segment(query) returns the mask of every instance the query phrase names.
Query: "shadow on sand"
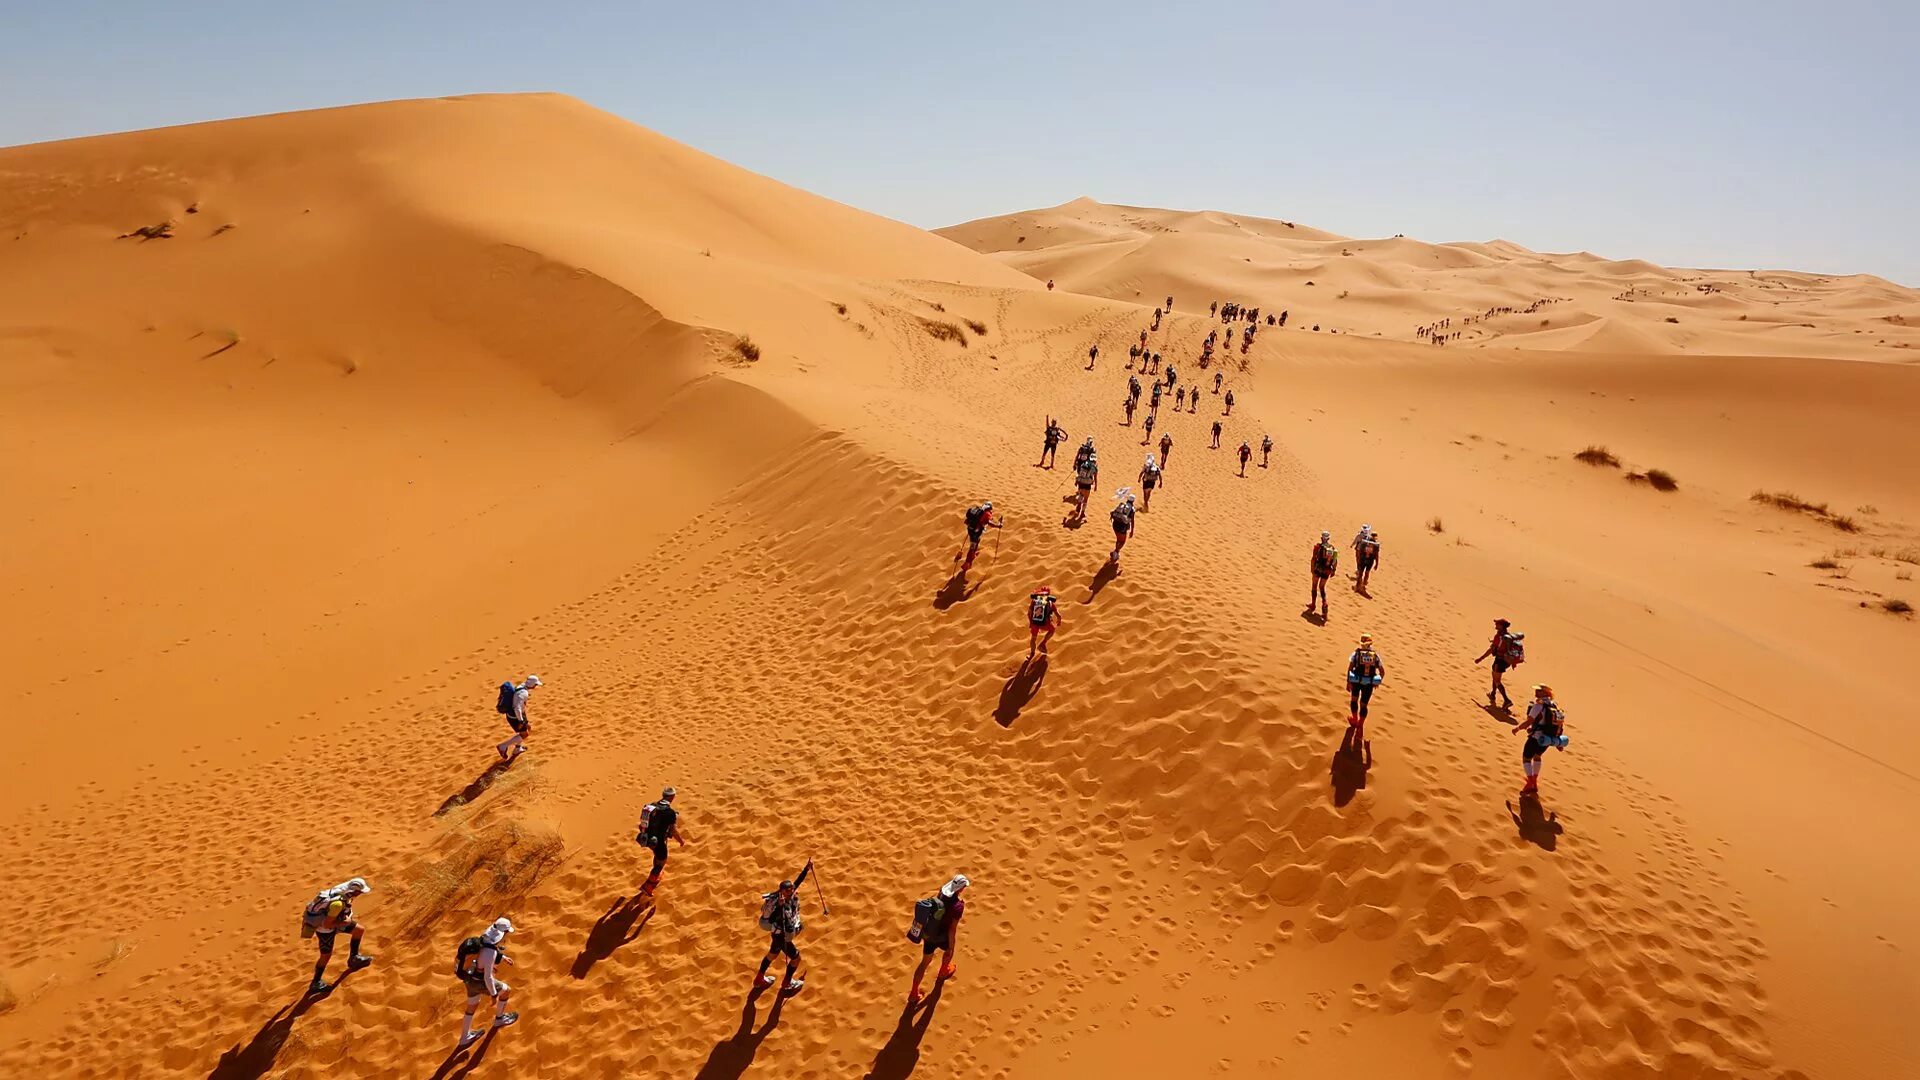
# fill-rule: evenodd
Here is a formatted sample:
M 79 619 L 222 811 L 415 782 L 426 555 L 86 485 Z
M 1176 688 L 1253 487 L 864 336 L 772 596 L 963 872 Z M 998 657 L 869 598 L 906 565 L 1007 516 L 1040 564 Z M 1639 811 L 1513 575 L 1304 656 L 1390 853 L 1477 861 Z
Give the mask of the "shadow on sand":
M 753 1027 L 760 990 L 756 987 L 747 997 L 741 1014 L 739 1027 L 733 1035 L 715 1045 L 708 1059 L 696 1075 L 696 1080 L 735 1080 L 745 1074 L 761 1045 L 777 1026 L 786 996 L 777 994 L 768 1014 L 766 1024 L 756 1031 Z
M 1309 609 L 1301 613 L 1302 619 L 1317 626 L 1325 626 L 1328 621 L 1327 615 L 1321 613 L 1315 609 Z
M 583 979 L 594 964 L 609 957 L 613 952 L 636 939 L 655 912 L 651 896 L 637 891 L 632 897 L 617 897 L 592 928 L 571 969 L 572 978 Z
M 469 1047 L 464 1048 L 456 1046 L 429 1080 L 460 1080 L 473 1072 L 485 1058 L 499 1030 L 489 1024 L 481 1038 Z
M 296 1021 L 327 994 L 303 994 L 300 998 L 277 1011 L 244 1046 L 236 1045 L 223 1054 L 209 1074 L 208 1080 L 257 1080 L 270 1074 L 273 1070 L 278 1056 L 291 1036 Z
M 930 1026 L 945 983 L 939 980 L 917 1009 L 911 1005 L 903 1008 L 898 1023 L 889 1040 L 878 1053 L 865 1080 L 905 1080 L 912 1075 L 920 1059 L 920 1045 Z
M 1021 711 L 1036 695 L 1045 677 L 1048 665 L 1048 656 L 1041 655 L 1024 661 L 1019 668 L 1004 684 L 999 703 L 993 715 L 996 722 L 1004 728 L 1010 727 Z
M 507 760 L 497 760 L 492 763 L 474 780 L 459 791 L 449 796 L 433 813 L 434 817 L 442 816 L 454 809 L 467 804 L 480 797 L 511 767 L 512 762 Z
M 1366 788 L 1368 773 L 1373 763 L 1370 741 L 1365 739 L 1362 728 L 1349 725 L 1331 760 L 1330 771 L 1334 805 L 1339 808 L 1347 805 L 1358 791 Z
M 967 570 L 959 569 L 950 577 L 935 595 L 932 602 L 935 609 L 943 611 L 970 598 L 981 587 L 977 583 L 969 586 L 967 582 Z
M 1119 570 L 1118 564 L 1110 558 L 1103 564 L 1090 583 L 1089 588 L 1089 594 L 1083 604 L 1091 604 L 1103 589 L 1117 577 Z
M 1555 851 L 1559 837 L 1565 829 L 1557 820 L 1557 813 L 1544 811 L 1537 794 L 1524 794 L 1519 797 L 1517 812 L 1514 803 L 1510 801 L 1506 804 L 1510 817 L 1522 838 L 1546 851 Z

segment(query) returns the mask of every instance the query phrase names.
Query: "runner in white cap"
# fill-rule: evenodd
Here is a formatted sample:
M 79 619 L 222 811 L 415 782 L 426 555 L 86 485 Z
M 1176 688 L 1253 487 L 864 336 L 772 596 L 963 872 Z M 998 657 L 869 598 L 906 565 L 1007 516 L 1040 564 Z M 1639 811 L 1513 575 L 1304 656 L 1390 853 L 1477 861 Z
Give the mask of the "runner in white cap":
M 497 964 L 511 965 L 513 961 L 504 951 L 503 942 L 506 935 L 515 929 L 508 918 L 500 917 L 481 935 L 464 939 L 456 953 L 455 972 L 467 989 L 468 997 L 458 1047 L 465 1048 L 480 1038 L 482 1033 L 473 1031 L 473 1023 L 480 998 L 484 996 L 491 998 L 494 1012 L 491 1028 L 508 1027 L 517 1021 L 518 1013 L 505 1011 L 511 988 L 495 974 Z
M 530 725 L 527 714 L 527 704 L 531 689 L 541 686 L 542 682 L 538 675 L 529 674 L 524 683 L 514 688 L 506 709 L 508 721 L 514 733 L 509 739 L 497 745 L 496 749 L 503 761 L 510 761 L 524 750 L 524 743 L 530 732 Z
M 970 886 L 970 880 L 963 874 L 957 874 L 939 889 L 938 896 L 931 900 L 934 913 L 922 931 L 923 957 L 914 973 L 909 999 L 910 1005 L 922 1000 L 921 982 L 936 950 L 944 951 L 943 962 L 936 978 L 944 982 L 958 971 L 954 959 L 960 925 L 965 909 L 964 891 Z

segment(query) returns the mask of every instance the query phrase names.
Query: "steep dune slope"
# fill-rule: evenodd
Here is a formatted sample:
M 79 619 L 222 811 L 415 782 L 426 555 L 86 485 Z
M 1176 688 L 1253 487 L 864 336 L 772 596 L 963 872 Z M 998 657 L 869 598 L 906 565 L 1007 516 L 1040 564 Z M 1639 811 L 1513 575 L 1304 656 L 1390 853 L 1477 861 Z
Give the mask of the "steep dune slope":
M 1125 350 L 1148 322 L 1135 302 L 1044 289 L 1003 263 L 729 167 L 560 97 L 398 103 L 0 151 L 0 318 L 0 461 L 17 509 L 0 577 L 23 714 L 0 802 L 16 840 L 0 861 L 32 928 L 0 961 L 0 1074 L 126 1076 L 518 1075 L 1103 1076 L 1115 1074 L 1702 1077 L 1904 1075 L 1920 1058 L 1907 1026 L 1920 885 L 1868 829 L 1837 829 L 1778 793 L 1845 790 L 1858 821 L 1912 820 L 1920 745 L 1899 731 L 1821 721 L 1896 713 L 1914 623 L 1858 604 L 1900 594 L 1920 508 L 1906 475 L 1920 390 L 1911 367 L 1809 361 L 1484 353 L 1278 332 L 1206 371 L 1197 362 L 1211 252 L 1339 238 L 1228 215 L 1074 214 L 1084 272 L 1186 284 L 1153 343 L 1195 384 L 1219 371 L 1240 402 L 1159 414 L 1176 447 L 1120 571 L 1100 515 L 1147 448 L 1120 416 Z M 1515 803 L 1517 745 L 1471 660 L 1499 612 L 1533 631 L 1525 681 L 1553 680 L 1574 714 L 1575 749 L 1552 758 L 1544 801 Z M 516 1028 L 450 1056 L 463 995 L 446 971 L 454 942 L 503 912 L 516 921 Z M 358 872 L 375 882 L 359 911 L 378 961 L 323 998 L 302 997 L 313 959 L 292 921 L 311 890 Z M 917 1011 L 901 1007 L 916 951 L 899 941 L 910 903 L 957 869 L 976 880 L 956 977 Z M 813 856 L 803 994 L 750 996 L 758 895 Z M 1327 621 L 1299 615 L 1304 547 L 1324 527 L 1344 539 L 1362 519 L 1386 531 L 1388 560 L 1367 592 L 1341 574 Z M 1062 523 L 1067 470 L 1034 465 L 1045 415 L 1100 443 L 1104 473 L 1090 524 Z M 665 783 L 678 786 L 687 837 L 649 899 L 632 818 Z M 1361 746 L 1348 738 L 1342 663 L 1361 629 L 1380 637 L 1390 671 Z M 539 671 L 530 753 L 500 764 L 493 686 Z M 1859 534 L 1747 501 L 1750 486 L 1785 486 L 1862 511 Z M 1023 599 L 1042 582 L 1061 595 L 1066 622 L 1045 663 L 1024 663 Z M 954 571 L 961 507 L 989 496 L 1008 518 L 970 573 Z M 1424 250 L 1396 239 L 1314 269 L 1380 285 Z M 1667 495 L 1567 459 L 1589 441 L 1682 478 Z M 1524 258 L 1498 243 L 1440 252 L 1462 274 Z M 1860 545 L 1843 580 L 1803 565 L 1838 542 Z M 1277 452 L 1238 475 L 1231 448 L 1267 432 Z M 170 218 L 171 239 L 113 239 Z M 1181 257 L 1164 267 L 1125 228 Z
M 1079 292 L 1155 307 L 1171 292 L 1186 298 L 1233 300 L 1271 312 L 1290 311 L 1289 328 L 1424 343 L 1446 337 L 1445 345 L 1553 350 L 1740 355 L 1805 355 L 1912 363 L 1920 343 L 1920 293 L 1868 275 L 1828 276 L 1788 272 L 1667 269 L 1643 260 L 1607 260 L 1591 255 L 1538 253 L 1509 242 L 1433 244 L 1406 238 L 1352 239 L 1287 222 L 1225 214 L 1107 205 L 1084 198 L 1056 207 L 965 223 L 936 231 L 1036 278 Z

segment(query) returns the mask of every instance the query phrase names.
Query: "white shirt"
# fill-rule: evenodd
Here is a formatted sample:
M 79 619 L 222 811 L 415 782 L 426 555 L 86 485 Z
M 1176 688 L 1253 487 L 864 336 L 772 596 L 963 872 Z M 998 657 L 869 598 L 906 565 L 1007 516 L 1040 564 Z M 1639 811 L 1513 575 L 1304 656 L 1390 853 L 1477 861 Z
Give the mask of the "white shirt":
M 516 718 L 522 721 L 526 720 L 526 706 L 530 692 L 528 687 L 522 686 L 516 690 L 513 700 L 513 706 Z

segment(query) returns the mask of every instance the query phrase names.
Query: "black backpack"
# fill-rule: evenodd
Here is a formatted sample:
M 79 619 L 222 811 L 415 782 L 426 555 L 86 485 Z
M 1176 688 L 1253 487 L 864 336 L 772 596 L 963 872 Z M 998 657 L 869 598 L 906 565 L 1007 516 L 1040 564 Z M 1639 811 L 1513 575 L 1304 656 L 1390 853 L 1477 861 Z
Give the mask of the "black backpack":
M 508 681 L 501 684 L 499 691 L 496 709 L 499 713 L 510 717 L 514 715 L 514 706 L 517 688 L 512 682 Z
M 1116 530 L 1124 530 L 1131 527 L 1134 517 L 1134 510 L 1131 504 L 1123 504 L 1112 510 L 1111 519 Z
M 976 529 L 981 528 L 985 513 L 984 507 L 976 505 L 968 509 L 965 514 L 965 524 L 970 529 Z
M 935 896 L 917 901 L 914 906 L 912 921 L 907 938 L 914 943 L 919 943 L 929 936 L 937 934 L 944 922 L 947 906 L 945 898 L 937 894 Z
M 458 947 L 452 973 L 459 977 L 466 978 L 465 962 L 468 957 L 475 955 L 484 948 L 488 947 L 486 942 L 481 936 L 472 936 L 463 940 Z

